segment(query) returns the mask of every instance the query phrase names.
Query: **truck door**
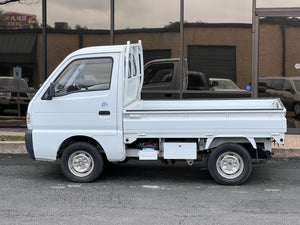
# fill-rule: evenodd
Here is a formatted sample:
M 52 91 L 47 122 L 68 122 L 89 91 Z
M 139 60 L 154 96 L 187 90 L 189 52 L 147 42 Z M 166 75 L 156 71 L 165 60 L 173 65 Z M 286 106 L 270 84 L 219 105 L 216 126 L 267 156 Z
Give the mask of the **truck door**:
M 55 96 L 49 99 L 49 94 L 50 86 L 42 97 L 34 106 L 34 122 L 35 126 L 33 140 L 37 141 L 37 145 L 45 145 L 38 148 L 44 149 L 42 154 L 46 154 L 48 159 L 53 150 L 50 145 L 60 145 L 66 138 L 74 136 L 86 136 L 94 138 L 102 145 L 107 145 L 112 148 L 115 142 L 122 154 L 117 150 L 113 153 L 118 157 L 124 157 L 122 146 L 122 132 L 117 132 L 122 129 L 121 123 L 117 123 L 118 114 L 117 105 L 117 90 L 119 67 L 119 54 L 110 53 L 109 55 L 90 58 L 82 58 L 71 61 L 60 73 L 51 85 Z M 107 158 L 115 158 L 111 154 Z

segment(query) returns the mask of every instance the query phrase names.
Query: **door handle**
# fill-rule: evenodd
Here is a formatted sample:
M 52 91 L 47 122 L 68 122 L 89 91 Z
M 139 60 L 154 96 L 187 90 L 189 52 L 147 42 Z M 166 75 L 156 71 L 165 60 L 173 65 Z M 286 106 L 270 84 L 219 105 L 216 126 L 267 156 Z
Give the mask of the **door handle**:
M 99 111 L 99 115 L 110 115 L 110 111 Z

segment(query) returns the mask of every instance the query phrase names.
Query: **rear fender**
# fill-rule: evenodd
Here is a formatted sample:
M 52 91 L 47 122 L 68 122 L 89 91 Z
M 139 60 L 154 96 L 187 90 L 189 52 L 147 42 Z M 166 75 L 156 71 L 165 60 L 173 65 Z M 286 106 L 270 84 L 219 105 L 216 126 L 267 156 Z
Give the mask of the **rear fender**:
M 210 137 L 212 138 L 208 138 L 205 145 L 205 149 L 209 149 L 214 148 L 220 145 L 227 143 L 240 143 L 238 144 L 245 143 L 250 143 L 254 149 L 257 149 L 257 145 L 254 138 L 250 137 Z

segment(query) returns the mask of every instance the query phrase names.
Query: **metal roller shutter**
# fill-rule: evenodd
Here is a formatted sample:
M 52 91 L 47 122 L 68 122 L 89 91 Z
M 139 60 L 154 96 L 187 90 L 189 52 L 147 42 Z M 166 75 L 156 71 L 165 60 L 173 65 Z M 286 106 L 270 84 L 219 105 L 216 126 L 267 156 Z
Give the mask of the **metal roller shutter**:
M 236 83 L 236 46 L 192 46 L 188 46 L 188 66 L 190 71 L 197 71 L 206 73 L 210 78 L 223 78 L 230 79 Z
M 145 64 L 150 61 L 152 60 L 159 59 L 171 58 L 171 49 L 163 49 L 161 50 L 145 50 L 143 51 L 144 59 L 144 64 Z

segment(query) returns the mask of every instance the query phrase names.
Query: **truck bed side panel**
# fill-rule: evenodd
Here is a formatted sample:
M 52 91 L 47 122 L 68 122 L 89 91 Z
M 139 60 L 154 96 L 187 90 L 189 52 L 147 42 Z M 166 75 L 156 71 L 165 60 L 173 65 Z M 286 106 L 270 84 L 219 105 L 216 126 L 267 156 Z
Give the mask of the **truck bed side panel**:
M 204 108 L 200 101 L 195 101 L 193 108 L 189 109 L 185 106 L 189 104 L 175 101 L 164 102 L 164 105 L 170 109 L 165 109 L 159 101 L 155 108 L 154 101 L 148 103 L 144 102 L 137 103 L 134 107 L 127 109 L 124 113 L 124 133 L 126 138 L 152 138 L 156 137 L 167 138 L 184 138 L 231 137 L 262 138 L 277 137 L 276 139 L 284 141 L 284 134 L 286 130 L 285 108 L 281 107 L 275 107 L 261 108 L 267 104 L 256 105 L 250 106 L 247 108 L 239 108 L 231 107 L 229 102 L 224 102 L 220 108 L 215 107 L 215 110 L 210 107 Z M 152 109 L 146 107 L 152 104 Z M 233 104 L 235 100 L 230 103 Z

